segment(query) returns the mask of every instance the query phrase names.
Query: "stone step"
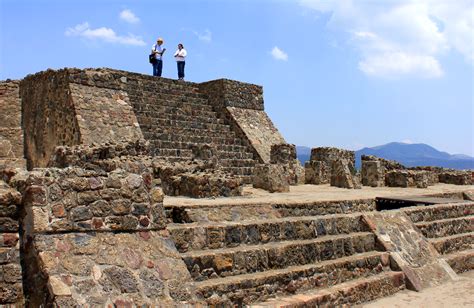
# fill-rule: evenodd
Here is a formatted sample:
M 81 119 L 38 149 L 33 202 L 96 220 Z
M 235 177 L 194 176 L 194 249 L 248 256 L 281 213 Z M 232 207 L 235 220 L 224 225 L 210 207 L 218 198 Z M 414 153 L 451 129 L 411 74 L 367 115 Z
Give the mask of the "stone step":
M 183 149 L 189 149 L 194 143 L 190 142 L 168 141 L 150 139 L 153 141 L 151 143 L 157 148 L 162 148 Z M 216 143 L 214 145 L 217 151 L 218 157 L 220 152 L 229 152 L 246 153 L 248 149 L 246 146 L 236 145 L 231 145 Z M 252 154 L 253 158 L 253 153 L 248 152 L 248 154 Z
M 222 167 L 222 170 L 230 174 L 242 176 L 252 176 L 253 174 L 253 167 Z M 238 161 L 237 159 L 236 161 Z
M 443 257 L 443 258 L 451 267 L 456 273 L 460 273 L 472 270 L 474 270 L 474 247 L 473 249 L 465 250 L 451 253 L 444 256 Z
M 191 205 L 177 205 L 169 204 L 165 205 L 168 209 L 179 212 L 181 216 L 187 216 L 187 222 L 206 222 L 213 221 L 217 222 L 226 221 L 258 220 L 274 218 L 289 217 L 319 216 L 337 214 L 348 214 L 375 211 L 375 199 L 362 199 L 360 200 L 326 201 L 309 202 L 301 201 L 294 203 L 279 203 L 275 202 L 271 203 L 268 202 L 262 203 L 229 204 L 228 202 L 215 203 L 211 205 L 204 203 L 202 204 L 198 203 Z
M 186 105 L 195 110 L 209 111 L 210 112 L 214 111 L 213 107 L 209 104 L 207 99 L 197 98 L 181 97 L 177 97 L 173 99 L 152 96 L 145 97 L 141 96 L 131 97 L 130 98 L 133 106 L 136 111 L 145 110 L 152 108 L 154 106 L 163 106 L 177 108 L 181 108 Z
M 198 87 L 194 87 L 187 85 L 181 86 L 178 84 L 174 84 L 171 86 L 164 83 L 156 82 L 158 83 L 150 83 L 148 86 L 141 84 L 140 91 L 143 95 L 150 96 L 166 96 L 170 95 L 175 96 L 186 96 L 199 98 L 203 99 L 207 99 L 207 95 L 200 92 Z
M 172 133 L 174 129 L 184 128 L 191 129 L 197 129 L 202 131 L 197 135 L 206 135 L 202 130 L 207 130 L 220 131 L 224 134 L 231 132 L 230 126 L 229 125 L 210 123 L 201 122 L 193 121 L 181 121 L 165 119 L 157 119 L 153 120 L 147 117 L 143 117 L 138 121 L 142 130 L 146 130 L 155 131 L 161 133 Z
M 444 204 L 435 205 L 411 207 L 402 209 L 410 218 L 414 223 L 426 221 L 426 222 L 431 221 L 440 220 L 450 218 L 455 218 L 462 217 L 470 215 L 474 215 L 474 202 L 468 202 L 464 203 Z
M 292 216 L 314 216 L 336 214 L 345 214 L 362 212 L 375 211 L 376 208 L 375 199 L 361 199 L 357 200 L 326 201 L 312 202 L 301 202 L 289 204 L 274 204 L 274 208 L 279 211 L 280 214 L 285 217 Z
M 237 275 L 255 272 L 260 272 L 271 269 L 281 269 L 290 266 L 301 265 L 340 258 L 346 256 L 375 250 L 375 238 L 373 234 L 368 232 L 361 232 L 357 233 L 336 235 L 329 235 L 314 239 L 289 241 L 252 245 L 243 245 L 231 248 L 227 248 L 210 250 L 200 250 L 183 253 L 182 257 L 190 272 L 193 279 L 200 281 L 208 279 Z M 214 242 L 218 241 L 213 239 Z
M 176 132 L 164 133 L 159 133 L 151 131 L 143 133 L 145 139 L 149 139 L 167 141 L 199 143 L 216 144 L 237 145 L 241 146 L 245 146 L 243 140 L 234 136 L 231 132 L 226 132 L 224 137 L 222 131 L 218 131 L 212 132 L 200 130 L 192 133 L 184 133 L 178 129 Z M 197 136 L 197 133 L 202 134 Z
M 174 84 L 172 88 L 162 88 L 154 84 L 155 88 L 148 88 L 144 87 L 141 93 L 143 97 L 151 99 L 166 99 L 172 97 L 174 98 L 171 100 L 176 100 L 180 98 L 184 98 L 202 100 L 208 102 L 208 98 L 206 94 L 201 93 L 197 90 L 186 88 L 187 87 L 179 88 L 178 86 L 176 89 Z
M 279 270 L 270 270 L 263 272 L 248 274 L 208 280 L 196 283 L 197 295 L 212 305 L 235 305 L 240 306 L 266 300 L 276 294 L 285 295 L 316 289 L 326 288 L 355 279 L 369 277 L 389 270 L 389 254 L 385 252 L 368 252 L 334 260 L 324 261 L 318 263 L 299 266 L 293 266 Z
M 186 160 L 188 160 L 192 159 L 192 151 L 187 149 L 170 149 L 158 148 L 154 148 L 152 142 L 151 145 L 151 153 L 153 156 L 164 157 L 171 157 L 178 158 Z
M 427 222 L 420 222 L 414 224 L 418 227 L 425 237 L 430 238 L 435 238 L 448 236 L 462 233 L 466 233 L 474 231 L 474 215 L 456 218 L 451 218 L 433 221 Z
M 198 123 L 211 124 L 219 124 L 224 125 L 226 124 L 225 120 L 220 118 L 214 117 L 207 117 L 198 115 L 194 116 L 183 114 L 164 114 L 152 112 L 142 112 L 137 114 L 137 119 L 139 123 L 148 124 L 146 123 L 155 124 L 160 123 L 164 121 L 169 121 L 166 123 L 170 123 L 179 122 L 184 127 L 188 127 L 187 125 Z
M 306 217 L 290 217 L 236 222 L 172 224 L 167 226 L 179 252 L 184 252 L 195 250 L 199 250 L 214 249 L 238 246 L 242 244 L 252 245 L 283 241 L 311 239 L 328 235 L 349 234 L 355 232 L 363 232 L 368 231 L 367 227 L 362 221 L 362 217 L 360 214 L 338 215 Z
M 447 254 L 458 251 L 474 248 L 474 232 L 465 233 L 459 234 L 443 237 L 437 238 L 433 238 L 429 240 L 430 242 L 440 254 Z
M 383 272 L 377 275 L 365 278 L 354 280 L 333 286 L 322 290 L 310 291 L 293 295 L 274 298 L 267 301 L 253 304 L 247 307 L 260 308 L 264 308 L 277 307 L 281 308 L 310 307 L 349 307 L 366 302 L 394 294 L 401 290 L 405 289 L 405 275 L 401 272 Z
M 210 118 L 214 118 L 218 117 L 217 113 L 210 108 L 206 108 L 206 107 L 202 105 L 190 104 L 185 104 L 184 102 L 182 106 L 168 106 L 158 102 L 155 104 L 145 104 L 137 105 L 135 108 L 137 114 L 173 114 L 191 116 L 198 116 Z M 199 108 L 195 108 L 196 105 Z
M 253 159 L 219 159 L 219 165 L 224 168 L 230 167 L 228 168 L 235 168 L 244 167 L 253 168 L 257 162 Z
M 219 160 L 222 159 L 231 159 L 246 160 L 253 159 L 253 153 L 248 152 L 244 152 L 226 151 L 217 151 L 217 156 Z

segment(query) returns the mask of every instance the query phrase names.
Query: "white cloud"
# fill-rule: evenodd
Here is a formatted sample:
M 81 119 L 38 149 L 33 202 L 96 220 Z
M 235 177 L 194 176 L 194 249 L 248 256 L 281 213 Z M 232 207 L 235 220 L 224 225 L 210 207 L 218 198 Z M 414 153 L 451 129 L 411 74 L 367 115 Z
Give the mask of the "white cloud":
M 140 22 L 140 20 L 131 10 L 127 9 L 126 9 L 122 11 L 119 16 L 120 18 L 121 19 L 129 23 L 134 24 Z
M 278 60 L 287 61 L 288 59 L 288 55 L 282 50 L 276 46 L 271 50 L 271 55 L 272 55 L 274 59 Z
M 440 56 L 452 50 L 462 54 L 469 63 L 474 64 L 474 46 L 472 38 L 474 34 L 474 2 L 470 0 L 458 0 L 454 1 L 440 0 L 408 0 L 386 1 L 332 0 L 301 0 L 300 4 L 305 7 L 320 14 L 331 14 L 327 25 L 330 30 L 347 32 L 350 37 L 349 44 L 353 45 L 360 53 L 359 69 L 368 75 L 386 77 L 397 77 L 411 75 L 427 78 L 436 78 L 443 75 L 443 70 L 439 61 Z
M 201 33 L 199 32 L 194 30 L 192 31 L 198 38 L 200 40 L 208 43 L 212 41 L 212 32 L 207 29 L 203 32 L 205 33 Z
M 414 144 L 414 142 L 410 139 L 405 139 L 401 141 L 402 143 L 409 144 Z
M 85 23 L 79 24 L 72 28 L 68 28 L 65 32 L 65 36 L 77 36 L 82 37 L 89 40 L 94 40 L 103 41 L 109 43 L 114 43 L 126 45 L 138 46 L 142 46 L 146 45 L 144 41 L 138 36 L 131 34 L 126 35 L 128 36 L 121 36 L 116 34 L 115 31 L 109 28 L 103 27 L 92 29 L 88 23 L 84 22 Z

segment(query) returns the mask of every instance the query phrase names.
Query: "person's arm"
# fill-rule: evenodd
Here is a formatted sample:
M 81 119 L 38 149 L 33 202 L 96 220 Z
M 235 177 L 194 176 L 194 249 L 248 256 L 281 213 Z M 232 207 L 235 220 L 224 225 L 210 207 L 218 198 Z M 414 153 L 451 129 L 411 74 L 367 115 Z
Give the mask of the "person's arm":
M 184 49 L 182 49 L 180 53 L 181 58 L 182 57 L 186 57 L 187 55 L 187 51 Z
M 179 56 L 179 52 L 181 51 L 177 50 L 174 55 L 174 57 L 175 57 Z

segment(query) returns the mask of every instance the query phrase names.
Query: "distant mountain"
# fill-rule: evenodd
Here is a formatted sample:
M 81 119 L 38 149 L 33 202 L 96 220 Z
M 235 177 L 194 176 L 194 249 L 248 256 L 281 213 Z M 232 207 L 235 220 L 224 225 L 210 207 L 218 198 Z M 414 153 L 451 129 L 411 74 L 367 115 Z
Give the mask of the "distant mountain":
M 386 159 L 395 160 L 408 167 L 421 166 L 435 166 L 458 169 L 474 169 L 474 158 L 463 154 L 456 154 L 452 155 L 448 153 L 440 151 L 426 144 L 410 144 L 395 142 L 370 148 L 366 147 L 355 152 L 356 158 L 356 166 L 359 170 L 361 164 L 360 159 L 361 155 L 373 155 Z M 297 146 L 297 151 L 298 159 L 303 163 L 310 158 L 311 148 L 302 146 Z
M 360 169 L 360 159 L 361 155 L 373 155 L 387 159 L 395 160 L 408 167 L 421 166 L 434 166 L 458 169 L 474 169 L 474 158 L 466 155 L 460 154 L 452 155 L 448 153 L 440 151 L 426 144 L 410 144 L 395 142 L 370 148 L 364 148 L 355 152 L 356 156 L 356 167 Z

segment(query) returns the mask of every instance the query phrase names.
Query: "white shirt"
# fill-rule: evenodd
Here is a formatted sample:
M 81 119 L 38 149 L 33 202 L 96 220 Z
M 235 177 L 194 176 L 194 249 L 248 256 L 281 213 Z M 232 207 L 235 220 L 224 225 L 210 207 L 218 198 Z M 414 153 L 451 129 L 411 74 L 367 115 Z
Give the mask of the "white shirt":
M 187 53 L 185 49 L 184 48 L 180 50 L 179 49 L 176 51 L 174 55 L 177 62 L 184 61 L 185 61 L 185 57 L 187 56 Z
M 156 44 L 155 43 L 152 47 L 152 54 L 154 51 L 159 52 L 154 54 L 156 59 L 161 60 L 162 58 L 162 47 L 160 45 Z

